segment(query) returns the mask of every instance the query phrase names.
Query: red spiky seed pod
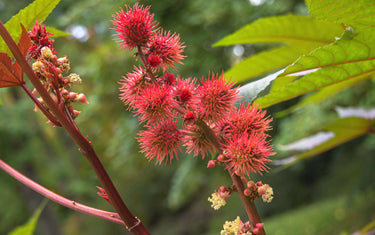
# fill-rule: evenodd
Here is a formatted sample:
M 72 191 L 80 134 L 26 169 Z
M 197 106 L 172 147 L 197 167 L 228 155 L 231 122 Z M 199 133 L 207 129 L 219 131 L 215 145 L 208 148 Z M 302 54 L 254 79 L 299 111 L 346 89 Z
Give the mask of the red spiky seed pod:
M 164 119 L 167 119 L 173 116 L 172 109 L 174 102 L 171 97 L 170 90 L 168 87 L 163 87 L 156 83 L 146 86 L 139 94 L 139 98 L 135 102 L 134 108 L 136 108 L 135 113 L 138 115 L 141 122 L 145 122 L 152 123 L 150 122 L 160 121 Z
M 186 57 L 182 53 L 185 47 L 180 41 L 179 35 L 161 31 L 156 33 L 156 35 L 150 42 L 147 49 L 144 50 L 144 53 L 149 56 L 156 55 L 160 57 L 162 61 L 161 67 L 165 70 L 170 67 L 174 68 L 176 63 L 182 64 L 182 60 Z
M 119 88 L 120 92 L 120 100 L 124 102 L 126 104 L 124 105 L 129 105 L 128 109 L 134 108 L 135 103 L 138 98 L 140 92 L 144 89 L 146 81 L 145 79 L 146 73 L 143 69 L 142 67 L 135 67 L 134 65 L 134 69 L 132 73 L 129 73 L 121 79 L 119 83 L 122 86 Z
M 225 163 L 227 164 L 226 169 L 230 169 L 234 173 L 241 176 L 245 175 L 249 176 L 250 172 L 256 172 L 260 174 L 265 171 L 269 168 L 266 164 L 271 161 L 269 157 L 275 153 L 272 152 L 272 148 L 267 140 L 265 135 L 258 134 L 254 132 L 250 135 L 244 133 L 241 135 L 234 135 L 224 146 L 223 152 L 226 157 Z
M 234 84 L 225 80 L 224 74 L 218 75 L 213 73 L 209 75 L 208 79 L 202 79 L 201 84 L 197 91 L 199 100 L 198 109 L 201 118 L 207 121 L 217 121 L 227 115 L 231 110 L 233 105 L 238 99 L 238 90 L 233 88 Z
M 221 131 L 222 136 L 225 138 L 229 138 L 233 135 L 239 135 L 246 132 L 249 136 L 253 132 L 264 132 L 272 129 L 270 123 L 273 119 L 266 115 L 266 111 L 261 110 L 258 106 L 251 106 L 250 104 L 246 105 L 241 104 L 238 107 L 231 109 L 230 113 L 224 118 L 217 123 Z
M 157 24 L 154 20 L 154 15 L 149 12 L 149 7 L 144 7 L 137 3 L 132 7 L 126 5 L 126 12 L 122 9 L 113 15 L 112 25 L 114 26 L 113 30 L 114 30 L 118 33 L 114 35 L 116 41 L 121 45 L 121 49 L 128 48 L 130 52 L 135 47 L 140 46 L 142 47 L 148 44 L 152 38 L 154 38 L 157 28 Z
M 182 135 L 181 131 L 177 127 L 176 122 L 171 120 L 164 120 L 152 126 L 148 125 L 148 130 L 144 130 L 139 133 L 138 141 L 139 141 L 141 148 L 141 152 L 144 153 L 147 159 L 150 160 L 156 159 L 156 163 L 160 164 L 163 162 L 167 163 L 169 160 L 169 162 L 175 157 L 177 157 L 177 150 L 180 149 L 180 143 L 182 139 Z
M 184 136 L 184 146 L 185 146 L 188 153 L 193 153 L 193 156 L 197 156 L 201 153 L 202 159 L 204 159 L 206 154 L 209 153 L 213 153 L 216 151 L 214 146 L 213 146 L 211 142 L 205 134 L 200 128 L 195 125 L 191 126 L 188 126 L 187 130 L 189 133 Z

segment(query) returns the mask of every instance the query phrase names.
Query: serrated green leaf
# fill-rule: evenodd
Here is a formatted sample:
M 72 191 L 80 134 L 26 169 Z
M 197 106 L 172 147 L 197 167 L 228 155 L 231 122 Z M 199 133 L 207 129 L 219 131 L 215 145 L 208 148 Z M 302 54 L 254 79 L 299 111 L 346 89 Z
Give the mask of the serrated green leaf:
M 308 42 L 320 43 L 322 45 L 332 42 L 337 36 L 341 35 L 343 30 L 341 26 L 334 23 L 318 21 L 313 17 L 292 15 L 287 15 L 285 16 L 279 16 L 259 19 L 253 23 L 249 24 L 232 34 L 227 36 L 213 45 L 216 46 L 226 46 L 240 44 L 259 43 L 263 43 L 267 42 L 272 43 L 285 43 L 295 45 Z
M 353 117 L 347 118 L 339 119 L 324 128 L 325 131 L 332 132 L 334 133 L 334 137 L 330 139 L 322 144 L 315 147 L 309 151 L 303 153 L 298 155 L 293 161 L 285 165 L 286 167 L 290 166 L 299 161 L 316 155 L 329 150 L 337 146 L 354 139 L 364 135 L 369 132 L 373 123 L 369 120 L 362 118 L 358 118 Z
M 296 97 L 309 92 L 317 90 L 346 81 L 347 83 L 342 84 L 327 91 L 333 91 L 341 89 L 341 85 L 348 85 L 356 81 L 349 82 L 349 80 L 361 80 L 372 76 L 375 71 L 375 44 L 372 42 L 375 41 L 375 34 L 373 31 L 356 35 L 351 39 L 343 38 L 329 45 L 319 48 L 311 53 L 302 57 L 284 71 L 277 80 L 287 75 L 294 75 L 298 73 L 314 70 L 318 70 L 299 79 L 294 80 L 290 83 L 283 86 L 278 89 L 273 89 L 269 94 L 264 97 L 259 98 L 256 102 L 263 107 L 267 107 L 274 104 Z
M 48 33 L 49 32 L 53 34 L 51 37 L 55 37 L 53 38 L 60 37 L 65 37 L 70 36 L 72 35 L 68 33 L 60 30 L 53 27 L 48 27 L 47 25 L 46 29 Z
M 39 22 L 45 20 L 55 7 L 61 0 L 36 0 L 25 8 L 21 10 L 6 23 L 5 26 L 13 39 L 17 39 L 21 33 L 21 29 L 20 24 L 24 25 L 27 30 L 31 29 L 34 24 L 36 19 Z M 0 51 L 4 53 L 7 49 L 5 42 L 0 38 Z
M 30 219 L 27 223 L 23 225 L 18 227 L 9 233 L 9 235 L 31 235 L 33 234 L 35 229 L 40 215 L 42 211 L 46 205 L 48 201 L 49 200 L 44 200 L 34 213 Z
M 255 55 L 247 58 L 239 63 L 233 66 L 232 68 L 225 72 L 225 76 L 237 82 L 242 82 L 246 80 L 250 79 L 256 76 L 269 72 L 273 70 L 282 68 L 292 63 L 302 55 L 307 53 L 320 46 L 320 43 L 300 43 L 304 46 L 285 46 L 262 52 Z
M 325 20 L 337 23 L 344 23 L 351 26 L 359 28 L 363 27 L 375 27 L 375 19 L 374 15 L 375 7 L 375 1 L 371 0 L 339 0 L 341 1 L 333 0 L 327 0 L 323 1 L 319 0 L 306 0 L 306 4 L 309 9 L 309 13 L 315 16 L 319 19 Z
M 301 108 L 309 103 L 318 103 L 331 96 L 352 86 L 372 77 L 375 75 L 375 73 L 369 75 L 365 74 L 361 76 L 347 80 L 345 80 L 336 84 L 331 85 L 320 90 L 309 96 L 295 105 L 286 110 L 283 111 L 278 113 L 277 116 L 280 117 L 284 116 L 300 108 Z M 280 80 L 275 80 L 278 81 Z
M 302 57 L 298 60 L 291 66 L 287 68 L 285 72 L 281 76 L 295 73 L 312 69 L 318 69 L 328 67 L 332 67 L 338 65 L 356 62 L 361 61 L 370 61 L 375 59 L 375 44 L 373 43 L 375 39 L 375 32 L 370 31 L 357 35 L 355 35 L 352 39 L 342 38 L 334 43 L 327 46 L 322 47 L 307 55 Z
M 351 79 L 356 79 L 363 76 L 367 76 L 370 77 L 375 71 L 375 65 L 374 61 L 363 61 L 354 63 L 344 64 L 332 67 L 323 68 L 313 73 L 311 73 L 301 78 L 296 80 L 291 83 L 277 89 L 272 90 L 269 94 L 254 101 L 259 105 L 264 108 L 293 98 L 309 92 L 317 90 L 339 82 Z M 276 79 L 283 79 L 280 77 Z

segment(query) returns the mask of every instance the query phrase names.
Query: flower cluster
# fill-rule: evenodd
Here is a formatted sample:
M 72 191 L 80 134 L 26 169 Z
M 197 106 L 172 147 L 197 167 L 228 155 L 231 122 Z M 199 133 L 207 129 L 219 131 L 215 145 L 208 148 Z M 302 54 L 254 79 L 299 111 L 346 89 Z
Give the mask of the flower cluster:
M 244 195 L 250 197 L 251 200 L 253 201 L 261 197 L 263 201 L 269 203 L 272 201 L 273 197 L 273 189 L 268 184 L 264 184 L 260 181 L 259 181 L 256 183 L 252 181 L 248 181 L 244 184 L 248 187 L 244 190 Z
M 56 52 L 53 47 L 54 39 L 49 38 L 49 36 L 53 36 L 53 34 L 49 32 L 48 33 L 45 26 L 42 22 L 38 23 L 36 20 L 34 27 L 33 28 L 29 33 L 29 36 L 33 43 L 31 47 L 29 49 L 28 55 L 29 59 L 36 59 L 40 56 L 41 50 L 41 48 L 46 47 L 48 47 L 53 53 L 57 53 Z
M 212 193 L 211 197 L 207 199 L 213 204 L 210 206 L 216 210 L 220 209 L 221 207 L 226 205 L 226 201 L 229 197 L 231 194 L 233 190 L 224 186 L 221 186 L 219 190 L 216 192 Z
M 32 40 L 33 43 L 28 52 L 29 59 L 37 59 L 32 65 L 33 70 L 53 99 L 58 104 L 64 104 L 66 110 L 74 120 L 79 115 L 80 111 L 75 110 L 73 106 L 74 102 L 88 103 L 86 98 L 83 93 L 78 94 L 74 92 L 70 92 L 69 90 L 73 84 L 80 84 L 81 80 L 80 76 L 74 73 L 69 73 L 70 69 L 70 62 L 66 57 L 58 58 L 57 59 L 56 52 L 53 47 L 53 39 L 48 38 L 51 33 L 47 32 L 45 26 L 41 23 L 36 22 L 33 29 L 29 32 L 29 36 Z M 38 98 L 39 102 L 43 105 L 44 103 L 42 98 Z M 34 88 L 33 94 L 38 96 L 38 92 Z M 46 110 L 48 110 L 46 106 Z
M 238 215 L 237 218 L 233 221 L 226 221 L 223 226 L 223 231 L 222 229 L 220 235 L 233 235 L 231 234 L 238 235 L 255 235 L 259 233 L 259 229 L 263 228 L 263 223 L 257 223 L 254 227 L 248 222 L 243 223 Z
M 182 63 L 184 45 L 177 34 L 166 31 L 160 27 L 147 7 L 136 4 L 132 7 L 126 5 L 126 10 L 122 9 L 113 16 L 113 29 L 117 32 L 113 37 L 122 47 L 130 50 L 137 49 L 136 55 L 140 57 L 142 65 L 135 66 L 133 71 L 122 78 L 120 82 L 120 98 L 139 118 L 140 122 L 145 124 L 146 129 L 140 132 L 138 138 L 142 151 L 148 160 L 155 160 L 158 164 L 170 162 L 172 159 L 176 158 L 181 145 L 185 147 L 187 152 L 196 156 L 201 155 L 203 159 L 207 155 L 217 152 L 221 155 L 209 162 L 210 167 L 221 163 L 233 174 L 241 176 L 249 176 L 250 172 L 256 172 L 260 173 L 268 169 L 266 164 L 270 161 L 269 157 L 273 154 L 266 132 L 271 129 L 270 125 L 271 119 L 257 106 L 246 105 L 233 106 L 239 98 L 238 91 L 233 82 L 228 81 L 223 74 L 209 73 L 208 77 L 200 79 L 199 85 L 196 78 L 183 78 L 177 74 L 171 73 L 170 69 L 175 69 L 175 64 Z M 218 201 L 214 195 L 212 200 Z

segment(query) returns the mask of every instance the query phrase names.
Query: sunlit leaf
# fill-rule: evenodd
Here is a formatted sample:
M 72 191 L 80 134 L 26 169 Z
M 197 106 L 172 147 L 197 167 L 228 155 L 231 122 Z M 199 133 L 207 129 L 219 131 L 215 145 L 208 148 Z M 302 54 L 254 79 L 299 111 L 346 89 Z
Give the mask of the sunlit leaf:
M 227 36 L 213 45 L 216 46 L 226 46 L 239 44 L 260 43 L 285 43 L 295 45 L 308 42 L 318 43 L 321 45 L 327 44 L 333 42 L 336 37 L 342 34 L 343 29 L 340 25 L 328 22 L 317 21 L 314 17 L 291 15 L 287 15 L 285 16 L 279 16 L 259 19 L 253 23 L 249 24 L 232 34 Z
M 317 90 L 346 81 L 354 79 L 361 80 L 371 77 L 375 71 L 375 45 L 373 42 L 375 39 L 375 32 L 368 32 L 363 34 L 355 35 L 352 39 L 343 38 L 330 45 L 320 48 L 305 56 L 303 56 L 292 65 L 286 69 L 284 73 L 280 75 L 280 79 L 287 75 L 293 75 L 300 72 L 312 70 L 317 70 L 315 72 L 294 80 L 288 84 L 286 84 L 278 89 L 274 89 L 267 95 L 257 100 L 257 103 L 263 107 L 267 107 L 274 104 Z M 332 89 L 341 89 L 345 88 L 339 86 Z M 349 85 L 349 83 L 343 85 Z
M 27 30 L 30 30 L 35 23 L 35 19 L 39 22 L 45 20 L 55 7 L 61 0 L 36 0 L 25 8 L 21 10 L 6 23 L 5 26 L 13 39 L 18 39 L 21 32 L 20 24 L 24 25 Z M 4 41 L 0 37 L 0 51 L 4 52 L 8 49 Z
M 374 76 L 375 72 L 374 74 L 370 76 L 367 74 L 360 76 L 334 84 L 324 88 L 310 95 L 306 98 L 295 105 L 279 113 L 278 114 L 279 117 L 286 115 L 300 108 L 309 103 L 318 103 L 327 98 L 339 92 L 348 88 L 369 78 Z M 278 79 L 274 82 L 282 81 L 284 78 L 288 78 L 288 76 L 284 77 L 282 77 L 283 79 Z
M 316 155 L 332 149 L 337 146 L 359 137 L 364 135 L 369 132 L 374 124 L 373 121 L 362 118 L 352 117 L 347 118 L 339 119 L 324 128 L 324 131 L 330 132 L 334 133 L 334 137 L 323 143 L 315 147 L 309 151 L 303 153 L 292 157 L 292 161 L 288 162 L 285 166 L 289 166 L 303 159 L 309 158 Z
M 319 0 L 306 0 L 306 4 L 309 9 L 309 13 L 315 16 L 319 19 L 330 21 L 337 23 L 344 23 L 351 26 L 359 27 L 363 26 L 368 27 L 375 27 L 375 20 L 374 16 L 375 6 L 375 2 L 371 0 L 339 0 L 341 1 L 333 0 L 327 0 L 323 1 Z
M 267 51 L 262 52 L 247 58 L 239 63 L 233 66 L 232 68 L 225 72 L 225 76 L 234 80 L 234 81 L 241 82 L 254 77 L 271 71 L 277 69 L 279 69 L 288 65 L 295 61 L 298 57 L 311 51 L 317 47 L 322 45 L 319 43 L 301 43 L 301 46 L 284 46 Z
M 11 235 L 30 235 L 34 234 L 34 231 L 36 227 L 39 217 L 41 213 L 48 201 L 49 200 L 45 200 L 37 209 L 32 216 L 29 221 L 25 224 L 19 227 L 18 227 L 8 234 Z
M 70 36 L 72 35 L 68 33 L 60 30 L 53 27 L 48 27 L 47 25 L 46 29 L 48 33 L 49 32 L 53 34 L 53 35 L 50 36 L 55 38 L 58 37 L 65 37 Z

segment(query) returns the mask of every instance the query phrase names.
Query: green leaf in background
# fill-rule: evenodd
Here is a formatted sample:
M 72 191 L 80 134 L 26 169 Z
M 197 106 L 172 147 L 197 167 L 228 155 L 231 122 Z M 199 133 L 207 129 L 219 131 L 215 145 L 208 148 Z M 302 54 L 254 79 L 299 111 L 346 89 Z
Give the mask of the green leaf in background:
M 55 37 L 53 38 L 60 37 L 65 37 L 70 36 L 72 35 L 68 33 L 60 30 L 53 27 L 48 27 L 47 25 L 46 29 L 48 33 L 49 32 L 53 34 L 51 37 Z
M 264 18 L 258 20 L 253 23 L 249 24 L 232 34 L 227 36 L 213 45 L 216 46 L 227 46 L 239 44 L 260 43 L 285 43 L 293 45 L 296 45 L 307 42 L 316 43 L 320 45 L 324 45 L 333 42 L 337 36 L 342 34 L 343 28 L 339 25 L 334 23 L 318 21 L 314 17 L 293 15 L 287 15 L 285 16 L 280 16 Z
M 262 43 L 283 43 L 287 45 L 257 54 L 248 58 L 234 66 L 224 74 L 238 82 L 242 82 L 246 80 L 270 71 L 284 67 L 290 64 L 299 57 L 317 48 L 333 42 L 337 36 L 342 35 L 343 28 L 339 25 L 328 22 L 317 21 L 313 17 L 293 15 L 287 15 L 260 19 L 244 27 L 214 44 L 214 46 L 226 46 L 239 44 Z
M 293 161 L 288 162 L 284 167 L 288 167 L 299 161 L 307 158 L 312 157 L 321 153 L 329 150 L 337 146 L 354 139 L 366 134 L 371 130 L 373 124 L 373 120 L 369 120 L 365 118 L 352 117 L 345 118 L 339 119 L 324 128 L 324 131 L 334 134 L 334 137 L 329 139 L 325 142 L 317 146 L 306 152 L 300 154 L 294 157 L 293 156 Z
M 24 25 L 27 30 L 31 29 L 34 24 L 36 19 L 39 22 L 45 20 L 55 7 L 61 0 L 36 0 L 25 8 L 20 11 L 8 21 L 5 25 L 12 38 L 17 39 L 21 33 L 21 29 L 20 24 Z M 0 38 L 0 51 L 5 52 L 7 49 L 5 42 Z
M 263 107 L 267 107 L 312 91 L 318 90 L 327 87 L 327 90 L 317 95 L 320 100 L 329 96 L 329 92 L 337 92 L 348 87 L 373 76 L 375 69 L 375 39 L 375 33 L 371 31 L 367 31 L 352 37 L 344 37 L 332 44 L 319 48 L 311 53 L 302 57 L 289 67 L 275 80 L 283 79 L 283 76 L 292 75 L 302 72 L 306 72 L 312 70 L 317 70 L 276 89 L 274 89 L 267 95 L 258 99 L 256 102 Z
M 302 55 L 307 53 L 319 46 L 317 43 L 304 43 L 303 42 L 304 46 L 284 46 L 270 50 L 262 52 L 247 58 L 239 63 L 233 66 L 232 68 L 225 72 L 225 76 L 237 82 L 242 82 L 252 78 L 259 75 L 269 72 L 273 70 L 282 68 L 290 64 L 297 59 Z
M 295 105 L 289 108 L 288 109 L 278 113 L 278 117 L 281 117 L 286 115 L 310 103 L 318 103 L 331 96 L 350 87 L 374 76 L 374 75 L 370 76 L 366 74 L 364 74 L 364 75 L 337 83 L 338 84 L 331 85 L 320 90 L 310 95 L 306 98 Z M 275 82 L 284 80 L 284 78 L 290 78 L 293 76 L 287 76 L 277 80 Z
M 372 221 L 365 226 L 365 227 L 361 229 L 360 234 L 365 234 L 369 233 L 372 234 L 369 232 L 373 231 L 371 232 L 375 232 L 375 220 Z
M 11 235 L 31 235 L 33 234 L 35 229 L 40 215 L 42 211 L 46 205 L 48 201 L 47 199 L 45 200 L 44 200 L 34 213 L 30 219 L 27 223 L 19 227 L 18 227 L 8 234 Z
M 371 0 L 339 0 L 341 1 L 333 0 L 327 0 L 323 1 L 319 0 L 306 0 L 306 4 L 309 9 L 309 13 L 313 15 L 319 19 L 325 20 L 337 23 L 344 23 L 351 26 L 356 27 L 360 30 L 363 26 L 366 27 L 375 27 L 375 19 L 374 14 L 375 6 L 375 2 Z

